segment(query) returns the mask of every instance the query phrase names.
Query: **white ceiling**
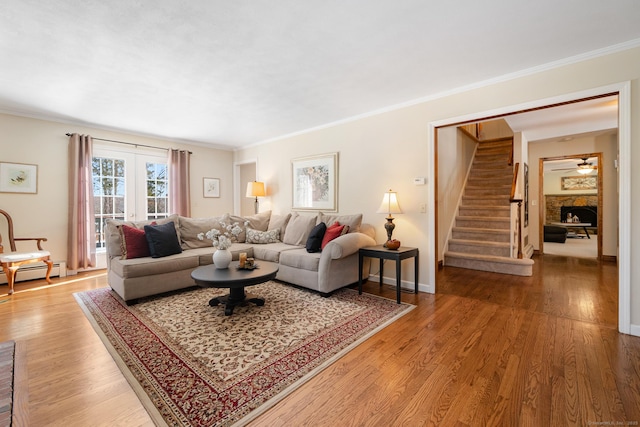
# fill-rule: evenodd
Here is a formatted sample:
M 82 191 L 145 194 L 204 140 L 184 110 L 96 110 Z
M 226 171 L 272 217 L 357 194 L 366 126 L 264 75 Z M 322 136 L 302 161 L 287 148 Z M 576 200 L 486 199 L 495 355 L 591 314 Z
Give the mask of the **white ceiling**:
M 46 2 L 39 0 L 5 0 L 0 18 L 0 111 L 166 138 L 236 148 L 440 94 L 532 68 L 617 45 L 632 46 L 640 45 L 640 5 L 637 0 L 606 2 L 599 0 L 465 0 L 457 1 L 413 0 L 187 0 L 65 0 Z

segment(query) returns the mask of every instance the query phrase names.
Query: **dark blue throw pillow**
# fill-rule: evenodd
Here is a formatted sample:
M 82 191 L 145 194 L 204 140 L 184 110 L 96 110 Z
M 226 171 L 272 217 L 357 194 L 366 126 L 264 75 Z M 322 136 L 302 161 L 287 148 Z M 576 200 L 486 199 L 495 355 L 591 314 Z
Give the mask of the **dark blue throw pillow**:
M 326 225 L 323 221 L 314 227 L 311 231 L 306 244 L 306 248 L 307 252 L 312 253 L 318 252 L 321 250 L 321 246 L 323 238 L 327 229 Z
M 145 236 L 149 247 L 149 252 L 152 258 L 158 258 L 181 253 L 182 251 L 176 232 L 174 222 L 170 222 L 159 225 L 144 225 Z

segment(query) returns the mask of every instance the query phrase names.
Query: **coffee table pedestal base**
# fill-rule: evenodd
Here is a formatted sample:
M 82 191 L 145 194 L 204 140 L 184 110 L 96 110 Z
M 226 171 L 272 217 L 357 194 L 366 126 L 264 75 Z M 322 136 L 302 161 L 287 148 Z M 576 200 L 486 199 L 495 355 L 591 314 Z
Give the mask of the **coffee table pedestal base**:
M 245 293 L 244 288 L 237 287 L 239 288 L 231 288 L 229 294 L 224 296 L 212 298 L 209 302 L 210 307 L 217 306 L 221 304 L 225 304 L 225 315 L 229 316 L 233 314 L 233 311 L 236 306 L 245 305 L 248 303 L 253 303 L 258 306 L 262 306 L 265 304 L 265 300 L 250 293 Z

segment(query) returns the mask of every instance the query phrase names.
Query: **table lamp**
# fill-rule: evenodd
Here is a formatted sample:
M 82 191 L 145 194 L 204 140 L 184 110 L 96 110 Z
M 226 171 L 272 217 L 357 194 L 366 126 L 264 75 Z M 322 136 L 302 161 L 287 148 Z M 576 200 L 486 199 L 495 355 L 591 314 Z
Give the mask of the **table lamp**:
M 266 196 L 265 191 L 264 183 L 262 182 L 253 181 L 247 184 L 246 197 L 251 197 L 251 198 L 255 197 L 255 214 L 258 214 L 259 210 L 259 206 L 258 197 L 262 197 Z
M 392 241 L 392 234 L 395 227 L 392 214 L 402 213 L 397 198 L 397 192 L 395 192 L 390 189 L 389 191 L 384 193 L 383 199 L 377 213 L 386 213 L 389 215 L 386 217 L 387 221 L 384 226 L 387 232 L 387 242 Z M 383 247 L 387 247 L 387 243 L 385 243 Z

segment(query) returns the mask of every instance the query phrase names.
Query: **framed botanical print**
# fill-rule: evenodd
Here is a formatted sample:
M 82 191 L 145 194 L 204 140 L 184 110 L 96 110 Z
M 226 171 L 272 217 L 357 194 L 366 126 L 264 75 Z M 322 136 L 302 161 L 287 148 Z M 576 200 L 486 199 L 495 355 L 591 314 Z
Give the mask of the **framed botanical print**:
M 220 178 L 209 178 L 205 177 L 203 180 L 203 197 L 208 198 L 220 198 Z
M 21 193 L 26 193 L 37 194 L 37 173 L 38 169 L 37 165 L 16 163 L 0 162 L 0 192 Z
M 292 191 L 293 199 L 292 208 L 295 210 L 317 210 L 333 212 L 337 211 L 338 190 L 338 152 L 295 159 L 292 160 Z

